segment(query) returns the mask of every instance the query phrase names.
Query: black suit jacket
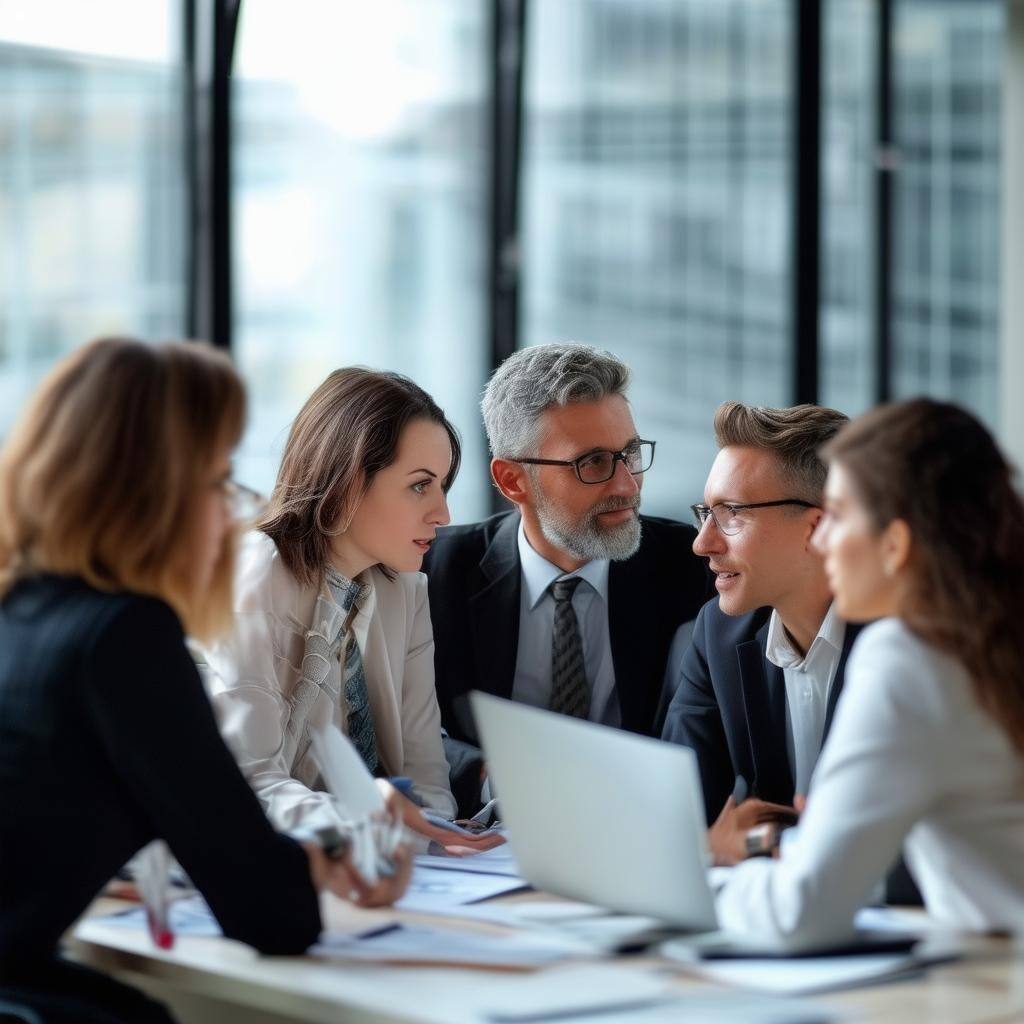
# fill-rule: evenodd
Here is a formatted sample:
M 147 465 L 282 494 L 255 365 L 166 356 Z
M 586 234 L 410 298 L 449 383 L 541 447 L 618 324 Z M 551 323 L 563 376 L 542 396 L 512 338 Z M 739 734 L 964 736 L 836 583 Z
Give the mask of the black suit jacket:
M 209 903 L 225 933 L 270 953 L 299 953 L 315 940 L 320 930 L 318 900 L 310 880 L 307 856 L 298 844 L 273 830 L 220 735 L 176 614 L 159 599 L 126 593 L 102 593 L 73 578 L 44 576 L 19 582 L 0 602 L 0 982 L 20 964 L 51 958 L 60 937 L 119 868 L 150 840 L 162 837 Z
M 761 608 L 750 614 L 732 617 L 721 611 L 717 597 L 703 607 L 695 622 L 693 638 L 682 660 L 679 683 L 664 720 L 663 739 L 692 747 L 697 756 L 708 822 L 714 822 L 734 787 L 736 776 L 742 774 L 756 797 L 790 806 L 794 796 L 794 782 L 788 760 L 786 733 L 786 697 L 783 671 L 768 660 L 765 653 L 771 608 Z M 827 736 L 842 687 L 848 656 L 859 627 L 847 624 L 843 650 L 829 694 L 823 739 Z
M 441 529 L 425 561 L 435 642 L 436 683 L 443 724 L 450 738 L 446 743 L 453 789 L 462 811 L 471 805 L 479 788 L 479 743 L 467 696 L 474 689 L 511 698 L 517 656 L 521 577 L 517 538 L 520 514 L 507 511 L 480 523 Z M 657 736 L 664 710 L 661 701 L 667 654 L 678 625 L 693 619 L 714 588 L 705 560 L 693 555 L 694 528 L 671 520 L 642 516 L 642 540 L 638 552 L 630 559 L 612 562 L 609 571 L 609 624 L 611 649 L 623 729 Z

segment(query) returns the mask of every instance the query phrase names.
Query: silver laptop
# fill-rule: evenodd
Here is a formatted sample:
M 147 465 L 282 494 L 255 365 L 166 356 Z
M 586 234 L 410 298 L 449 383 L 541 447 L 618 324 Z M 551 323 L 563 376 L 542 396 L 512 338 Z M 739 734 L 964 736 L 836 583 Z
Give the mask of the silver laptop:
M 716 927 L 713 899 L 707 880 L 706 827 L 696 759 L 692 750 L 475 692 L 471 696 L 472 707 L 512 848 L 524 877 L 536 888 L 628 913 L 652 916 L 684 929 L 707 930 Z

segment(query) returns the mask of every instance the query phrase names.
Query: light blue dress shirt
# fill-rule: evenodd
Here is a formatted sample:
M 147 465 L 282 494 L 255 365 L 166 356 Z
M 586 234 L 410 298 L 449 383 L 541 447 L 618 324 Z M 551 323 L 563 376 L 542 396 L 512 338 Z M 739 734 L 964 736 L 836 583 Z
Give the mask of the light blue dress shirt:
M 614 727 L 621 726 L 621 715 L 615 685 L 608 621 L 608 587 L 609 561 L 605 559 L 591 561 L 572 573 L 565 573 L 530 547 L 521 521 L 518 532 L 518 546 L 521 568 L 521 590 L 518 647 L 512 694 L 516 701 L 542 708 L 549 708 L 552 685 L 551 676 L 552 638 L 555 601 L 548 587 L 554 580 L 579 576 L 583 582 L 577 586 L 571 602 L 579 624 L 587 682 L 590 693 L 589 720 Z

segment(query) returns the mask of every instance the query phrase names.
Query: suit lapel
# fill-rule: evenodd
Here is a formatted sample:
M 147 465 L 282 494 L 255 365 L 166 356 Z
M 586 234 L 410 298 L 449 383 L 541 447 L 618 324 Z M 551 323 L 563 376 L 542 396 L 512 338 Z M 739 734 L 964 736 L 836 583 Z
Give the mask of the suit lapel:
M 517 540 L 519 516 L 512 513 L 499 526 L 479 565 L 483 580 L 482 586 L 469 600 L 472 639 L 476 664 L 476 677 L 485 691 L 507 698 L 511 698 L 518 647 L 521 577 Z
M 823 746 L 828 736 L 834 715 L 835 708 L 845 679 L 845 669 L 852 646 L 862 626 L 855 624 L 847 623 L 845 629 L 843 647 L 830 690 L 828 697 L 822 742 Z
M 752 640 L 737 645 L 737 655 L 753 765 L 753 779 L 747 780 L 759 798 L 787 803 L 792 799 L 794 785 L 788 759 L 786 733 L 786 699 L 783 671 L 767 660 L 765 655 L 769 622 L 766 622 Z
M 637 597 L 650 591 L 650 580 L 645 580 L 645 563 L 642 546 L 633 557 L 623 561 L 612 561 L 609 566 L 608 603 L 609 636 L 615 681 L 615 690 L 619 704 L 622 726 L 628 730 L 649 734 L 654 709 L 647 706 L 649 686 L 642 684 L 657 670 L 650 665 L 651 651 L 642 640 L 651 623 L 644 621 L 650 613 L 652 602 Z

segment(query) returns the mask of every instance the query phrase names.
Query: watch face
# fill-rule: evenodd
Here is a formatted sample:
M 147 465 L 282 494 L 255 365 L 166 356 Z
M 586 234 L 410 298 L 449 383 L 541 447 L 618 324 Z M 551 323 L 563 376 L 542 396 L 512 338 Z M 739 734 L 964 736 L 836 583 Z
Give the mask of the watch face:
M 749 829 L 745 834 L 745 847 L 748 856 L 759 856 L 770 855 L 778 840 L 778 830 L 773 824 L 768 823 Z

